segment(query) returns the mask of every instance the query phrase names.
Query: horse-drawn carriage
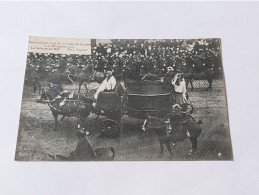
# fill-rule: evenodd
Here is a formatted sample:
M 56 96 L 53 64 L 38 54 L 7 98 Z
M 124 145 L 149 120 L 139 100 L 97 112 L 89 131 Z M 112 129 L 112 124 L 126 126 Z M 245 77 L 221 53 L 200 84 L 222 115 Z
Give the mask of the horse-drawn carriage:
M 127 115 L 130 117 L 141 119 L 146 119 L 147 115 L 159 118 L 164 118 L 171 114 L 172 110 L 172 106 L 174 103 L 174 97 L 170 86 L 166 83 L 159 80 L 152 81 L 148 80 L 136 81 L 131 81 L 127 80 L 125 84 L 126 88 L 124 90 L 121 86 L 121 83 L 117 83 L 114 91 L 105 91 L 100 93 L 97 100 L 95 110 L 96 110 L 97 118 L 101 115 L 107 117 L 100 122 L 100 132 L 104 135 L 110 137 L 114 137 L 119 135 L 121 131 L 121 118 L 123 115 Z M 183 114 L 191 118 L 189 111 L 192 112 L 193 108 L 191 104 L 186 104 L 183 111 Z
M 55 131 L 59 126 L 58 115 L 63 115 L 63 118 L 73 116 L 79 118 L 77 128 L 82 128 L 81 123 L 83 126 L 88 123 L 86 120 L 90 113 L 94 113 L 97 115 L 96 119 L 101 115 L 107 117 L 99 123 L 100 133 L 107 137 L 115 137 L 121 134 L 121 119 L 123 115 L 127 115 L 130 117 L 141 119 L 145 119 L 143 126 L 138 126 L 144 130 L 155 129 L 158 133 L 157 135 L 160 141 L 160 146 L 164 144 L 169 148 L 169 142 L 171 138 L 176 142 L 189 138 L 192 143 L 192 151 L 196 151 L 197 147 L 197 138 L 200 134 L 201 130 L 199 126 L 199 122 L 197 123 L 191 115 L 193 108 L 190 104 L 181 105 L 180 117 L 183 122 L 182 125 L 182 130 L 178 130 L 171 132 L 170 128 L 166 128 L 168 119 L 172 125 L 175 121 L 172 120 L 172 106 L 175 102 L 173 93 L 169 84 L 158 80 L 146 80 L 144 79 L 140 81 L 131 81 L 127 80 L 123 83 L 126 87 L 122 88 L 122 82 L 118 81 L 114 91 L 104 91 L 99 93 L 95 107 L 93 107 L 93 101 L 85 94 L 71 92 L 73 93 L 62 92 L 51 89 L 43 91 L 41 100 L 45 96 L 49 98 L 50 102 L 48 103 L 53 116 L 55 120 Z M 171 153 L 170 149 L 167 150 Z

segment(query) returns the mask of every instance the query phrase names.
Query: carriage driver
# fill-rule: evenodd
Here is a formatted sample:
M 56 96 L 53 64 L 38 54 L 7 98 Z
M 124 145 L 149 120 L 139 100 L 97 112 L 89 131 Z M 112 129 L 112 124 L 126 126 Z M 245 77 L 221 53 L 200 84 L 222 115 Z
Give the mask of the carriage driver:
M 112 71 L 107 71 L 104 73 L 106 78 L 104 80 L 101 84 L 99 88 L 97 90 L 94 96 L 95 100 L 97 100 L 99 93 L 103 91 L 111 91 L 115 89 L 116 84 L 116 80 L 114 76 L 112 76 Z

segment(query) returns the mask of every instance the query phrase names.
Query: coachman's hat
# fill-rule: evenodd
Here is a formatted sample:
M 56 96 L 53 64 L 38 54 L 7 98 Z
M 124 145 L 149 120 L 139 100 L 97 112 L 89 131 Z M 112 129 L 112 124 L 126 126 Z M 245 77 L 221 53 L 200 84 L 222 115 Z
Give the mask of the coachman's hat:
M 107 75 L 107 73 L 110 77 L 112 75 L 112 71 L 107 71 L 103 74 Z

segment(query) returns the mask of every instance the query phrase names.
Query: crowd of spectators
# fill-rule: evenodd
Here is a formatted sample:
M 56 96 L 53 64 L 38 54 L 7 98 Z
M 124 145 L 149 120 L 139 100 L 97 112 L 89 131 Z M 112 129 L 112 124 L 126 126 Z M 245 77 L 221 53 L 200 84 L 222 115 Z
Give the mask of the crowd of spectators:
M 131 71 L 136 75 L 142 76 L 148 72 L 159 73 L 166 71 L 166 67 L 171 66 L 175 69 L 181 70 L 184 72 L 192 71 L 197 72 L 201 72 L 209 69 L 220 72 L 222 68 L 220 43 L 220 39 L 195 39 L 187 40 L 183 39 L 165 40 L 117 40 L 111 40 L 111 43 L 101 44 L 92 43 L 92 48 L 91 55 L 80 55 L 50 54 L 28 53 L 27 64 L 41 73 L 52 72 L 64 72 L 69 66 L 75 66 L 83 68 L 91 63 L 96 71 L 104 71 L 111 70 L 115 72 L 115 74 L 126 70 L 126 69 Z

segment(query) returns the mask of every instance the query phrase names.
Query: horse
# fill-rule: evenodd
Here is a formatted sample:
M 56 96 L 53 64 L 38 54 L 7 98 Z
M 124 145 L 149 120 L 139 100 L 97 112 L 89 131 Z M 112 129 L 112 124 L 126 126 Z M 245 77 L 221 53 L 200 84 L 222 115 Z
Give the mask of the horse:
M 59 84 L 57 85 L 66 84 L 70 84 L 71 82 L 69 78 L 68 79 L 68 74 L 63 72 L 55 71 L 57 72 L 49 72 L 46 78 L 46 81 L 52 83 Z
M 194 154 L 197 150 L 197 139 L 201 133 L 202 132 L 202 128 L 201 127 L 202 121 L 198 121 L 198 122 L 194 121 L 193 118 L 189 118 L 182 122 L 182 129 L 180 130 L 174 129 L 168 130 L 168 129 L 164 120 L 163 119 L 147 115 L 147 119 L 145 119 L 142 129 L 144 131 L 153 130 L 159 141 L 160 145 L 160 155 L 164 154 L 163 153 L 163 146 L 165 145 L 167 149 L 170 154 L 170 157 L 172 157 L 172 154 L 170 142 L 174 143 L 184 141 L 185 139 L 189 139 L 192 145 L 191 146 L 189 153 L 190 155 Z
M 47 97 L 50 101 L 48 104 L 49 106 L 55 121 L 55 126 L 53 130 L 54 132 L 60 125 L 58 119 L 58 115 L 63 115 L 62 120 L 66 117 L 75 117 L 79 119 L 84 121 L 90 114 L 92 112 L 94 112 L 94 108 L 92 104 L 93 100 L 89 99 L 85 94 L 72 93 L 66 92 L 59 93 L 58 92 L 50 88 L 46 87 L 42 90 L 42 96 L 40 97 Z M 41 101 L 36 101 L 39 102 Z
M 189 83 L 190 83 L 192 92 L 193 90 L 193 81 L 196 80 L 200 80 L 204 79 L 208 81 L 209 86 L 208 86 L 207 90 L 211 90 L 212 89 L 213 77 L 214 73 L 213 70 L 209 69 L 202 72 L 198 73 L 192 72 L 194 71 L 189 72 L 185 72 L 184 75 L 185 80 L 186 84 L 186 88 L 187 88 Z
M 101 83 L 103 80 L 105 76 L 104 77 L 104 73 L 100 72 L 94 70 L 93 65 L 94 64 L 90 64 L 81 69 L 80 69 L 76 66 L 72 66 L 67 69 L 66 72 L 70 77 L 71 75 L 71 79 L 75 79 L 78 80 L 79 86 L 78 94 L 79 92 L 80 94 L 81 86 L 84 85 L 86 90 L 88 90 L 87 84 L 91 82 L 96 81 L 97 83 Z

